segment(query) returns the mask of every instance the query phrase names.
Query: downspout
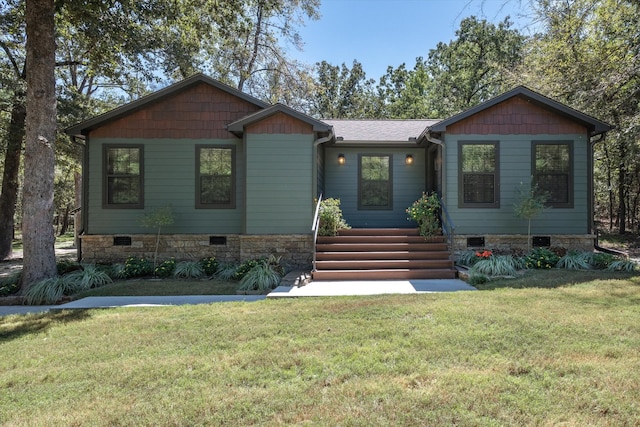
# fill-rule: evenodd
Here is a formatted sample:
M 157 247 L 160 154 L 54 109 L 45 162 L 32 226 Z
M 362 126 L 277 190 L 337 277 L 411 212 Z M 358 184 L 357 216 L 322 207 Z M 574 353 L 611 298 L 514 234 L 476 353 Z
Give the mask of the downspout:
M 87 218 L 88 216 L 86 207 L 87 195 L 85 181 L 85 173 L 87 170 L 88 159 L 87 161 L 87 151 L 86 142 L 79 142 L 77 137 L 73 135 L 70 135 L 71 143 L 79 145 L 82 149 L 81 179 L 82 186 L 81 184 L 80 198 L 81 197 L 80 203 L 81 221 L 80 227 L 76 223 L 76 218 L 74 218 L 74 228 L 78 227 L 77 229 L 76 244 L 76 258 L 79 263 L 82 259 L 82 240 L 80 237 L 84 232 L 86 228 Z
M 588 161 L 589 161 L 588 170 L 591 176 L 589 182 L 590 187 L 589 195 L 590 199 L 589 204 L 589 223 L 590 232 L 595 235 L 594 244 L 594 250 L 618 256 L 628 257 L 627 253 L 613 249 L 601 247 L 599 244 L 599 231 L 595 226 L 594 220 L 595 208 L 595 180 L 593 170 L 594 172 L 594 155 L 595 145 L 605 140 L 606 134 L 601 132 L 600 134 L 596 135 L 598 138 L 594 140 L 590 140 L 590 149 Z
M 324 137 L 318 138 L 314 141 L 313 145 L 312 162 L 313 166 L 312 175 L 313 184 L 312 182 L 312 192 L 315 198 L 319 197 L 318 186 L 318 164 L 317 166 L 318 158 L 318 148 L 320 145 L 330 141 L 335 137 L 334 132 L 332 126 L 328 135 Z

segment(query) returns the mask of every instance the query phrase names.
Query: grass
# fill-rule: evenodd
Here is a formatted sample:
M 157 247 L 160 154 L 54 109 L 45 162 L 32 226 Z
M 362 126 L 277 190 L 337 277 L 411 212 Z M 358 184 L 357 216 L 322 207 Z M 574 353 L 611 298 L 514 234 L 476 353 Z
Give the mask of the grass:
M 574 285 L 587 282 L 595 282 L 629 280 L 637 277 L 638 273 L 617 272 L 613 272 L 598 270 L 584 270 L 546 269 L 540 270 L 531 269 L 527 270 L 523 270 L 521 275 L 514 278 L 502 278 L 490 281 L 483 284 L 473 285 L 480 290 L 490 290 L 508 288 L 516 289 L 531 288 L 555 288 Z
M 4 355 L 0 360 L 0 424 L 13 426 L 112 425 L 452 425 L 475 426 L 520 425 L 637 425 L 640 408 L 640 277 L 618 274 L 617 278 L 598 279 L 575 285 L 555 279 L 556 287 L 517 289 L 502 288 L 487 292 L 273 300 L 257 302 L 151 308 L 130 308 L 0 317 L 0 341 Z
M 86 291 L 75 296 L 76 299 L 92 296 L 160 296 L 183 295 L 235 295 L 239 283 L 219 280 L 209 280 L 155 279 L 132 279 L 130 280 L 117 281 L 113 283 Z

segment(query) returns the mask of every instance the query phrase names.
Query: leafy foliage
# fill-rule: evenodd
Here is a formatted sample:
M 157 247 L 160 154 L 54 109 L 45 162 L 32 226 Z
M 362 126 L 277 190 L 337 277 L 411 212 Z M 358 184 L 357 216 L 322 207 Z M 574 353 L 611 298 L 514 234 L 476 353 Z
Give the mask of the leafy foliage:
M 73 287 L 70 287 L 63 277 L 57 276 L 47 279 L 41 280 L 31 284 L 27 289 L 25 293 L 25 302 L 29 305 L 36 305 L 55 304 Z
M 75 293 L 85 291 L 92 288 L 102 286 L 112 282 L 111 278 L 105 270 L 98 267 L 94 264 L 81 264 L 82 269 L 74 271 L 62 277 L 63 278 L 67 286 L 66 292 L 70 292 Z
M 340 207 L 340 200 L 335 198 L 328 198 L 322 200 L 320 204 L 319 217 L 319 223 L 318 234 L 322 236 L 336 236 L 339 229 L 347 229 L 351 227 L 346 222 L 343 217 L 342 211 Z
M 591 257 L 591 264 L 594 268 L 599 269 L 607 269 L 610 264 L 618 259 L 617 257 L 611 254 L 602 252 L 595 252 Z
M 215 257 L 208 257 L 200 260 L 200 263 L 202 267 L 204 272 L 206 276 L 211 276 L 215 275 L 218 269 L 219 265 L 219 263 Z
M 275 288 L 279 283 L 283 274 L 283 270 L 280 264 L 280 258 L 271 256 L 267 259 L 262 259 L 244 275 L 240 282 L 239 290 L 248 291 L 260 291 L 265 292 Z
M 173 275 L 179 278 L 201 278 L 206 275 L 202 264 L 198 261 L 182 261 L 177 263 L 174 270 Z
M 155 275 L 162 278 L 170 277 L 173 273 L 176 267 L 176 262 L 173 258 L 162 262 L 155 268 Z
M 561 268 L 572 270 L 583 270 L 591 268 L 592 253 L 581 252 L 571 251 L 565 255 L 558 260 L 556 267 Z
M 560 258 L 559 256 L 550 250 L 545 248 L 534 248 L 525 258 L 525 262 L 526 268 L 533 269 L 549 269 L 555 267 Z
M 520 185 L 516 191 L 516 201 L 513 206 L 516 217 L 519 218 L 526 219 L 528 223 L 528 227 L 527 231 L 528 235 L 528 249 L 531 249 L 531 220 L 541 214 L 545 207 L 545 203 L 548 198 L 548 194 L 539 192 L 536 186 L 531 182 L 527 185 L 521 182 Z
M 0 279 L 0 296 L 6 296 L 11 295 L 15 293 L 19 290 L 20 286 L 21 272 L 19 271 L 6 277 Z
M 635 261 L 627 259 L 621 260 L 616 260 L 612 262 L 608 265 L 607 270 L 612 271 L 623 271 L 628 272 L 639 271 L 640 267 Z
M 124 273 L 126 278 L 138 277 L 152 275 L 154 271 L 154 267 L 152 262 L 147 259 L 143 258 L 133 257 L 128 257 L 124 264 Z
M 248 272 L 259 264 L 260 260 L 251 259 L 253 260 L 248 260 L 238 265 L 232 277 L 232 279 L 237 281 L 241 281 Z
M 438 216 L 438 209 L 440 209 L 440 204 L 439 199 L 436 193 L 429 194 L 423 193 L 420 199 L 416 200 L 411 206 L 406 209 L 409 221 L 413 221 L 417 223 L 419 227 L 421 235 L 427 237 L 437 235 L 440 227 Z
M 490 276 L 513 276 L 517 275 L 517 271 L 521 264 L 516 259 L 509 255 L 499 255 L 497 256 L 492 256 L 488 258 L 477 261 L 472 268 L 470 272 L 471 276 L 479 273 L 480 274 Z

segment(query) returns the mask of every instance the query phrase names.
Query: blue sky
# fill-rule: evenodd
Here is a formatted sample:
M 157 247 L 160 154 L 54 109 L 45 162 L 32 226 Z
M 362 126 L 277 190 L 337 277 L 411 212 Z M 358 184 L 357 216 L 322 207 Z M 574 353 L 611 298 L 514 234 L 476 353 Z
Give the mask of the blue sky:
M 307 23 L 299 31 L 305 45 L 303 52 L 290 52 L 293 57 L 307 64 L 312 64 L 325 60 L 334 65 L 345 63 L 350 67 L 356 58 L 361 64 L 368 77 L 376 79 L 385 74 L 388 65 L 396 67 L 404 62 L 411 69 L 417 56 L 427 57 L 429 50 L 435 48 L 438 42 L 448 42 L 453 39 L 462 19 L 472 15 L 497 23 L 509 15 L 515 23 L 516 28 L 521 29 L 527 21 L 523 16 L 527 11 L 528 0 L 321 0 L 321 19 Z

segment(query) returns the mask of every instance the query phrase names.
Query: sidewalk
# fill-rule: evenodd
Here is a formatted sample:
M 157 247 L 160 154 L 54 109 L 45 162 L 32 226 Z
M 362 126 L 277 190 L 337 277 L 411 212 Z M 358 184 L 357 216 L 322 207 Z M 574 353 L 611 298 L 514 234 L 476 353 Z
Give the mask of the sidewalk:
M 305 297 L 319 297 L 394 294 L 404 294 L 467 291 L 477 290 L 465 282 L 457 279 L 440 280 L 381 281 L 339 281 L 331 282 L 315 281 L 301 287 L 291 286 L 279 286 L 267 295 L 197 295 L 175 296 L 128 296 L 106 297 L 89 297 L 59 305 L 49 306 L 0 306 L 0 316 L 15 314 L 38 313 L 71 309 L 86 309 L 124 307 L 145 307 L 196 304 L 207 304 L 219 302 L 233 302 L 238 301 L 251 302 L 269 299 Z

